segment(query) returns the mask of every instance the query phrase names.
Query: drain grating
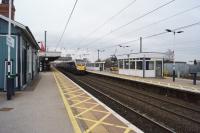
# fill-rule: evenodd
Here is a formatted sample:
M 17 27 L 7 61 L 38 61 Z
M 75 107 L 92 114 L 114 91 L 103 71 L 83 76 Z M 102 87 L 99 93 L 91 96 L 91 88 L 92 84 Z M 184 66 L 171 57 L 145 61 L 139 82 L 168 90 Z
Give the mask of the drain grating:
M 5 112 L 13 110 L 13 108 L 0 108 L 0 111 Z

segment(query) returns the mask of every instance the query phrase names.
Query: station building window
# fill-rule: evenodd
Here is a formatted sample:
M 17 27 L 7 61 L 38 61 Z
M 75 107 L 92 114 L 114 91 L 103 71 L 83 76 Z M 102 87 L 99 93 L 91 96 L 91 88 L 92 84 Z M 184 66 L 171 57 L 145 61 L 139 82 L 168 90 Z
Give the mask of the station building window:
M 119 60 L 119 68 L 122 69 L 123 69 L 123 60 Z
M 99 64 L 97 63 L 96 62 L 95 67 L 99 67 Z
M 146 70 L 154 70 L 154 62 L 152 61 L 146 61 Z
M 129 60 L 126 60 L 124 61 L 125 69 L 129 69 Z
M 137 70 L 143 70 L 143 61 L 137 61 Z
M 135 61 L 130 61 L 130 69 L 135 69 Z

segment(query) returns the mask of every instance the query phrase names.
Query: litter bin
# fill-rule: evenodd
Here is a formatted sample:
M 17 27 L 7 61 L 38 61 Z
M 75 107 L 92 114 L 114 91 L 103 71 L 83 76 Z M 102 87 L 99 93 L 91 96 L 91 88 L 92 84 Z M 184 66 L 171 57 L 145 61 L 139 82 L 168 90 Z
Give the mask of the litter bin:
M 14 80 L 16 76 L 17 75 L 12 74 L 11 75 L 7 75 L 7 100 L 11 100 L 13 98 L 11 97 L 15 95 L 14 81 Z

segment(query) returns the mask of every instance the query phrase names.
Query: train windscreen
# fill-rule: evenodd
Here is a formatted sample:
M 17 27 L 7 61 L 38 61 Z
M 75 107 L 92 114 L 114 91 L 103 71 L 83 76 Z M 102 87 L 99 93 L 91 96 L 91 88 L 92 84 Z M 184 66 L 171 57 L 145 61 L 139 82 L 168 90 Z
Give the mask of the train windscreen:
M 76 65 L 82 65 L 82 66 L 86 64 L 87 63 L 83 60 L 76 60 Z

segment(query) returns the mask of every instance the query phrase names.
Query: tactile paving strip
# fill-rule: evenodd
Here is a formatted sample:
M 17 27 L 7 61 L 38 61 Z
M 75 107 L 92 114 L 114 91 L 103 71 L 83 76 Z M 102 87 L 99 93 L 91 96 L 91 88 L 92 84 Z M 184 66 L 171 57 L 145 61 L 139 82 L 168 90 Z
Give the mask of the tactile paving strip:
M 69 79 L 63 75 L 63 74 L 56 70 L 54 70 L 54 76 L 61 93 L 64 102 L 73 125 L 75 130 L 75 132 L 94 133 L 131 133 L 142 132 L 141 130 L 124 120 L 121 120 L 114 115 L 111 111 L 105 108 L 102 104 L 89 94 L 83 90 L 75 84 Z

